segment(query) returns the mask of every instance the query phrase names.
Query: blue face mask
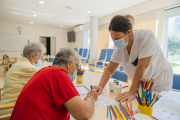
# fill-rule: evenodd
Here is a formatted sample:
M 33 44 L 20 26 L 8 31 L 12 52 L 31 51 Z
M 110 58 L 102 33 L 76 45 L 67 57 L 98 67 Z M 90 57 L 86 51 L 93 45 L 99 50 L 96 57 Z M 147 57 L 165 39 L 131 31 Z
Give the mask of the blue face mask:
M 38 60 L 37 63 L 33 63 L 33 64 L 35 67 L 39 67 L 41 65 L 42 61 L 43 60 Z
M 76 69 L 73 74 L 68 74 L 71 80 L 74 81 L 77 74 L 77 73 Z
M 126 47 L 128 43 L 129 42 L 125 43 L 124 40 L 124 38 L 122 38 L 114 41 L 114 45 L 119 49 L 122 49 Z

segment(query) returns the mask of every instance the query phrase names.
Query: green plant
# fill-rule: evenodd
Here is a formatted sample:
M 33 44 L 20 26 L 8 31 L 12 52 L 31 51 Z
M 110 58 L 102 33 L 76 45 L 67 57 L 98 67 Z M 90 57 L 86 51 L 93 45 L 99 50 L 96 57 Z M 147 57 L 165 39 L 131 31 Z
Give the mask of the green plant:
M 175 29 L 171 31 L 170 31 L 168 35 L 167 51 L 167 53 L 168 57 L 170 54 L 172 56 L 180 54 L 180 29 L 178 30 L 179 29 Z

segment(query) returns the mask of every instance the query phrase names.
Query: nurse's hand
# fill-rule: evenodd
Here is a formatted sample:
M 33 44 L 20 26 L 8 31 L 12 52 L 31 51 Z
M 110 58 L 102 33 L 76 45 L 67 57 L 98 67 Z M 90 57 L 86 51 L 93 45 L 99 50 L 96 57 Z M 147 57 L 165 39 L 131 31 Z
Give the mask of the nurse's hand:
M 93 86 L 93 90 L 94 88 L 98 93 L 99 96 L 102 92 L 103 88 L 100 86 Z
M 123 102 L 127 101 L 128 103 L 132 100 L 135 99 L 135 95 L 133 93 L 129 92 L 125 92 L 123 93 L 118 95 L 115 100 L 118 101 Z

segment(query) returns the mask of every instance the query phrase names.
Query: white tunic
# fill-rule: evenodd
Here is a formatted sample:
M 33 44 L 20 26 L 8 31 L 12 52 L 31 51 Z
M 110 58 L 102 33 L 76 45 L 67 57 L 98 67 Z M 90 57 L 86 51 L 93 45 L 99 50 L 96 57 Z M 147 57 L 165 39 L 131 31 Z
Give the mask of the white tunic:
M 152 89 L 158 92 L 163 91 L 167 91 L 172 90 L 172 80 L 173 72 L 172 68 L 170 64 L 165 57 L 154 34 L 151 30 L 147 29 L 140 29 L 138 30 L 133 30 L 134 38 L 133 44 L 131 49 L 130 56 L 127 50 L 127 48 L 121 49 L 116 48 L 118 47 L 114 47 L 114 51 L 112 56 L 111 57 L 111 61 L 115 63 L 122 63 L 123 65 L 123 69 L 131 80 L 133 80 L 136 68 L 135 66 L 130 63 L 133 62 L 138 58 L 139 59 L 140 59 L 152 56 L 152 58 L 148 67 L 146 68 L 144 76 L 145 79 L 149 79 L 149 81 L 152 77 L 155 81 L 155 83 Z

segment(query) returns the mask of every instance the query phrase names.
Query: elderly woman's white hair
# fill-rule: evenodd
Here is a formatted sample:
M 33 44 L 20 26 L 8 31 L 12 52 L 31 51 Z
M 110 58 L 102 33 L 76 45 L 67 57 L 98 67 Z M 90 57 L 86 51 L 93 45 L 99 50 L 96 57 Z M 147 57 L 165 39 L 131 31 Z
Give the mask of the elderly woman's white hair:
M 57 53 L 53 63 L 53 66 L 57 66 L 62 67 L 65 65 L 66 65 L 66 63 L 70 60 L 72 60 L 74 63 L 81 62 L 81 58 L 82 59 L 80 55 L 79 56 L 78 52 L 73 49 L 69 48 L 61 48 L 59 52 Z
M 23 52 L 23 56 L 27 58 L 28 60 L 31 54 L 34 54 L 35 56 L 39 56 L 40 54 L 40 52 L 45 53 L 46 51 L 46 49 L 44 45 L 38 42 L 33 42 L 35 43 L 29 43 L 24 47 Z

